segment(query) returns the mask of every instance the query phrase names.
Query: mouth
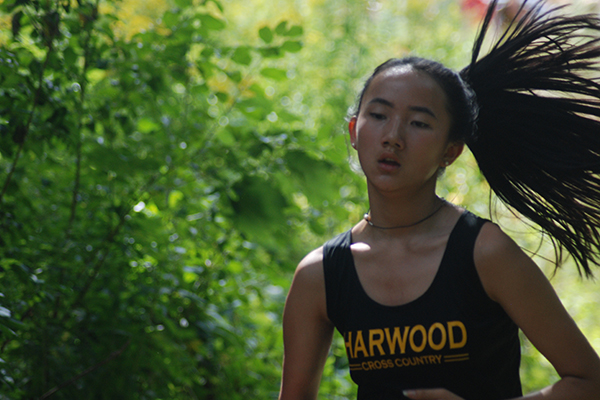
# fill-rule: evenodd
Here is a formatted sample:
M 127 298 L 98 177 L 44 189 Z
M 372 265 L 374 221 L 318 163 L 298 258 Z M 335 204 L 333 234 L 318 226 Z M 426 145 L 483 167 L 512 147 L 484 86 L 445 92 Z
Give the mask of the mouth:
M 396 167 L 400 166 L 400 164 L 396 159 L 390 158 L 383 158 L 378 161 L 379 163 L 384 165 Z

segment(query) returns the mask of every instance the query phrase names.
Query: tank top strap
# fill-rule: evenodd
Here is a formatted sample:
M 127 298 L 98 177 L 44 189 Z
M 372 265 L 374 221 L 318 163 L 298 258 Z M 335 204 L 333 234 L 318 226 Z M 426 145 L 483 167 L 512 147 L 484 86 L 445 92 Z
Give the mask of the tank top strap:
M 343 326 L 343 321 L 340 320 L 341 316 L 345 315 L 344 311 L 343 291 L 351 282 L 351 275 L 348 267 L 353 265 L 352 253 L 350 249 L 352 238 L 350 230 L 340 234 L 328 241 L 323 246 L 323 263 L 326 293 L 326 303 L 328 316 L 332 323 L 338 327 Z
M 465 210 L 458 220 L 449 237 L 447 242 L 446 249 L 442 263 L 447 263 L 450 261 L 458 261 L 467 268 L 474 267 L 474 262 L 473 257 L 476 240 L 482 227 L 487 221 L 470 212 Z
M 499 305 L 491 300 L 487 294 L 480 279 L 475 265 L 474 256 L 475 243 L 483 225 L 490 220 L 479 217 L 472 213 L 465 210 L 456 225 L 448 240 L 446 251 L 442 260 L 438 274 L 438 281 L 443 283 L 443 290 L 450 291 L 447 293 L 459 293 L 467 299 L 479 299 L 476 305 L 471 302 L 471 307 L 474 309 L 492 308 L 493 309 L 499 308 Z

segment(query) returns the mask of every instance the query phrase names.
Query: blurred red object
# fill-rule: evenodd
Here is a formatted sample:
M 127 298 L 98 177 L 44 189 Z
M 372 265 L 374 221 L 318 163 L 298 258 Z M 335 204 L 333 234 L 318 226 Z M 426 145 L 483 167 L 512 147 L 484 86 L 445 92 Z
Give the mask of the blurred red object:
M 480 19 L 485 15 L 487 8 L 489 4 L 489 0 L 461 0 L 461 9 L 469 13 L 473 18 Z
M 538 0 L 529 1 L 525 5 L 522 0 L 498 0 L 496 8 L 496 18 L 500 18 L 501 21 L 510 21 L 518 15 L 519 11 L 523 12 L 538 2 Z M 460 0 L 461 9 L 471 18 L 476 22 L 480 22 L 485 15 L 488 7 L 491 0 Z

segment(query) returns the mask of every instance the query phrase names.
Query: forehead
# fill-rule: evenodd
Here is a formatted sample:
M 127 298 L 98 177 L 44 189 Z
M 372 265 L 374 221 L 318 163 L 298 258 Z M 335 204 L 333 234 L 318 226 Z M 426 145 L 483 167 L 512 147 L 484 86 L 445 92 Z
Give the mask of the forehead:
M 374 77 L 365 94 L 364 103 L 368 103 L 370 99 L 378 98 L 382 98 L 391 102 L 396 106 L 408 105 L 411 106 L 425 106 L 441 113 L 447 113 L 446 106 L 446 96 L 443 90 L 435 80 L 426 73 L 422 71 L 416 70 L 410 66 L 398 66 L 383 71 Z

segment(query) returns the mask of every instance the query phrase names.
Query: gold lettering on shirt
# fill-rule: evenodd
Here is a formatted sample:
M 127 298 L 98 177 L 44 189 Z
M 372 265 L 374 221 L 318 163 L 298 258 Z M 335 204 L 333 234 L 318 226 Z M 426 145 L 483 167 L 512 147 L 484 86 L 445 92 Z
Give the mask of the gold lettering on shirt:
M 443 324 L 439 323 L 434 323 L 429 329 L 428 335 L 428 339 L 430 347 L 434 350 L 440 350 L 444 348 L 446 344 L 447 336 L 446 330 Z M 434 343 L 433 335 L 436 330 L 440 331 L 441 338 L 439 343 Z
M 423 351 L 427 345 L 427 334 L 424 325 L 415 325 L 411 330 L 409 338 L 411 348 L 414 352 L 419 353 Z M 415 342 L 415 335 L 419 331 L 421 339 L 421 342 L 418 346 Z
M 374 355 L 374 348 L 377 347 L 380 355 L 385 355 L 384 349 L 383 349 L 382 345 L 384 341 L 384 333 L 382 329 L 373 329 L 369 331 L 369 340 L 370 346 L 369 344 L 370 356 L 373 357 Z
M 446 354 L 450 351 L 466 347 L 468 339 L 466 325 L 460 321 L 449 321 L 445 323 L 436 322 L 427 327 L 420 324 L 412 326 L 395 327 L 379 329 L 348 331 L 344 333 L 344 340 L 346 349 L 350 362 L 351 370 L 373 370 L 456 362 L 469 360 L 469 353 L 455 354 Z M 407 357 L 370 360 L 362 360 L 406 354 L 410 351 Z M 425 354 L 416 356 L 419 352 Z
M 390 338 L 390 332 L 389 328 L 385 328 L 385 332 L 387 341 L 391 355 L 394 355 L 396 351 L 396 342 L 400 349 L 400 354 L 405 354 L 406 348 L 406 344 L 409 331 L 411 327 L 405 326 L 404 331 L 402 337 L 400 334 L 400 327 L 395 327 L 393 332 L 393 336 Z
M 355 358 L 352 345 L 352 331 L 349 331 L 345 333 L 345 345 L 347 352 L 349 358 Z
M 366 346 L 365 345 L 362 333 L 362 331 L 357 331 L 356 340 L 354 350 L 355 357 L 358 357 L 358 353 L 361 352 L 364 354 L 364 357 L 369 357 Z
M 450 345 L 450 349 L 456 349 L 461 348 L 465 346 L 467 342 L 467 331 L 465 326 L 462 322 L 458 321 L 449 321 L 448 324 L 448 330 Z M 461 335 L 461 340 L 458 342 L 456 341 L 455 332 L 455 328 L 459 328 Z

